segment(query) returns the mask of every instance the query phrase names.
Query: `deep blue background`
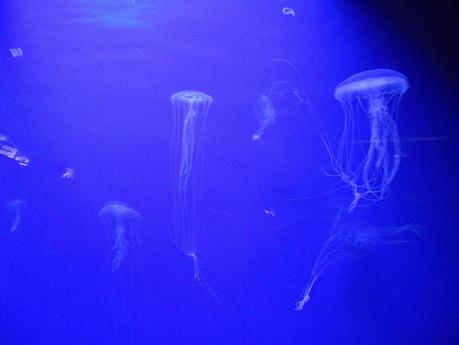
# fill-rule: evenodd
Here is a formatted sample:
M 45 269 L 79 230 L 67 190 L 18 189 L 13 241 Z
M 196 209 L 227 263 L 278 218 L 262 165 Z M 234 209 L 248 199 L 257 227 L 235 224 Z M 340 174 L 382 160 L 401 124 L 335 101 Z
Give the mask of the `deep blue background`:
M 19 1 L 5 0 L 0 4 L 0 133 L 8 136 L 32 161 L 26 169 L 1 155 L 0 232 L 0 345 L 133 344 L 453 344 L 459 343 L 458 283 L 458 120 L 457 19 L 448 3 L 412 4 L 400 1 L 275 1 L 123 0 Z M 351 196 L 347 188 L 326 194 L 340 185 L 340 181 L 324 175 L 321 168 L 330 164 L 309 113 L 300 107 L 280 117 L 260 144 L 249 140 L 257 127 L 253 112 L 255 98 L 268 87 L 281 68 L 271 59 L 286 58 L 298 68 L 315 115 L 320 118 L 332 142 L 337 142 L 342 126 L 342 111 L 333 97 L 334 86 L 355 72 L 375 68 L 390 68 L 404 73 L 410 81 L 410 89 L 402 100 L 398 122 L 401 138 L 441 136 L 441 140 L 404 141 L 404 158 L 389 199 L 366 208 L 357 208 L 349 218 L 379 225 L 417 224 L 423 228 L 423 236 L 410 245 L 378 248 L 372 255 L 353 263 L 338 263 L 325 272 L 313 290 L 311 301 L 301 313 L 293 310 L 338 210 Z M 205 288 L 193 282 L 192 264 L 173 244 L 169 156 L 172 116 L 169 95 L 184 88 L 208 92 L 215 100 L 209 112 L 204 170 L 202 224 L 199 247 L 204 274 L 227 311 L 227 317 Z M 144 218 L 126 262 L 127 269 L 114 277 L 109 272 L 109 237 L 97 213 L 111 199 L 131 204 Z M 8 200 L 19 197 L 27 202 L 21 223 L 13 237 L 7 232 L 11 219 L 5 208 Z M 76 169 L 72 182 L 60 178 L 65 166 Z M 280 10 L 286 5 L 295 9 L 296 17 L 284 16 Z M 24 56 L 13 58 L 8 48 L 23 48 Z M 265 210 L 275 210 L 274 218 Z

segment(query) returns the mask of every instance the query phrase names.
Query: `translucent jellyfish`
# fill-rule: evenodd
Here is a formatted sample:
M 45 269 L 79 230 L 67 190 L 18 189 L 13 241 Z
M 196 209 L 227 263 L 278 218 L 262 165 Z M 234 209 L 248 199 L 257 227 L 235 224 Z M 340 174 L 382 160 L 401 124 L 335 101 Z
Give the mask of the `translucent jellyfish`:
M 22 49 L 20 48 L 10 48 L 10 53 L 13 58 L 24 56 L 22 55 L 24 54 Z
M 113 235 L 113 240 L 114 244 L 112 248 L 114 255 L 112 262 L 111 271 L 114 272 L 119 268 L 123 260 L 127 256 L 129 244 L 128 236 L 133 236 L 136 234 L 131 234 L 138 231 L 138 227 L 141 220 L 141 217 L 139 213 L 129 206 L 123 203 L 115 202 L 109 202 L 99 211 L 99 216 Z
M 271 82 L 268 88 L 256 98 L 254 110 L 255 118 L 258 123 L 258 129 L 252 135 L 252 140 L 257 141 L 261 139 L 265 131 L 276 122 L 279 116 L 284 115 L 296 107 L 305 103 L 304 88 L 298 70 L 289 60 L 283 59 L 273 59 L 276 71 L 271 78 Z
M 285 8 L 282 8 L 282 12 L 284 15 L 289 16 L 295 17 L 295 10 L 291 8 L 287 7 L 283 7 Z
M 259 123 L 259 127 L 256 132 L 251 136 L 253 141 L 259 140 L 262 136 L 267 127 L 275 123 L 277 115 L 270 97 L 264 94 L 262 94 L 257 97 L 255 108 L 255 117 L 258 123 Z
M 376 201 L 388 198 L 390 185 L 398 170 L 401 156 L 400 140 L 396 123 L 398 109 L 402 95 L 408 90 L 408 79 L 400 73 L 389 69 L 376 69 L 355 74 L 342 82 L 336 87 L 334 95 L 336 100 L 341 104 L 344 112 L 344 126 L 336 156 L 332 151 L 331 147 L 325 142 L 332 161 L 332 166 L 337 175 L 352 188 L 354 198 L 349 207 L 349 212 L 355 208 L 360 200 Z M 364 137 L 364 128 L 358 126 L 362 112 L 369 120 L 369 134 Z
M 199 280 L 199 269 L 197 253 L 197 248 L 199 229 L 200 224 L 199 219 L 200 214 L 202 171 L 203 167 L 203 155 L 206 121 L 209 108 L 213 101 L 212 97 L 202 92 L 189 90 L 178 92 L 172 95 L 171 99 L 174 115 L 174 120 L 171 152 L 172 156 L 172 174 L 174 186 L 173 210 L 174 214 L 174 228 L 175 238 L 181 250 L 193 260 L 194 266 L 194 279 Z
M 12 215 L 13 222 L 10 228 L 10 233 L 14 233 L 17 229 L 20 223 L 23 210 L 25 206 L 25 201 L 19 198 L 9 200 L 6 207 L 8 212 Z
M 418 236 L 421 234 L 419 227 L 412 225 L 385 227 L 381 227 L 373 226 L 365 222 L 350 222 L 337 226 L 336 229 L 332 229 L 331 234 L 322 247 L 314 263 L 312 271 L 306 288 L 301 299 L 296 304 L 296 311 L 302 310 L 304 306 L 310 299 L 310 294 L 313 287 L 324 271 L 332 264 L 341 260 L 354 260 L 365 257 L 372 252 L 372 250 L 381 245 L 391 245 L 411 242 L 407 237 L 410 232 Z M 342 215 L 338 215 L 339 219 Z
M 61 178 L 68 180 L 73 180 L 75 172 L 73 168 L 65 168 L 65 169 L 62 175 L 61 174 Z

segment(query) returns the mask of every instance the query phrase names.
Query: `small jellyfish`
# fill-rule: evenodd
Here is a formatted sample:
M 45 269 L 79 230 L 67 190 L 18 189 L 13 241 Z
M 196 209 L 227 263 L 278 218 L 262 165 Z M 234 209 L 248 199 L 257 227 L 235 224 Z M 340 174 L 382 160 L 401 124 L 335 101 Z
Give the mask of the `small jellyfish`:
M 12 215 L 13 220 L 12 224 L 10 228 L 10 233 L 14 233 L 17 229 L 20 223 L 22 215 L 23 210 L 25 206 L 25 202 L 23 199 L 17 198 L 9 201 L 8 202 L 6 208 L 8 212 Z
M 259 141 L 263 136 L 265 132 L 269 127 L 273 126 L 280 117 L 286 117 L 287 114 L 299 106 L 305 106 L 307 102 L 305 95 L 304 88 L 298 69 L 289 60 L 283 59 L 272 59 L 274 64 L 275 72 L 271 77 L 271 82 L 267 88 L 260 94 L 256 98 L 254 110 L 255 119 L 258 123 L 258 129 L 253 133 L 251 137 L 253 141 Z
M 287 7 L 283 7 L 285 8 L 282 8 L 282 12 L 284 15 L 289 16 L 295 17 L 295 10 L 291 8 Z
M 212 97 L 202 92 L 186 90 L 178 92 L 170 96 L 174 115 L 174 124 L 171 149 L 172 157 L 172 175 L 174 186 L 173 208 L 174 218 L 174 228 L 175 238 L 179 247 L 183 253 L 192 259 L 194 266 L 194 279 L 199 281 L 199 269 L 197 251 L 197 247 L 200 222 L 201 190 L 203 163 L 203 155 L 206 121 L 209 108 L 213 101 Z
M 99 211 L 99 216 L 113 235 L 114 240 L 114 244 L 112 248 L 114 255 L 112 262 L 111 271 L 114 272 L 119 268 L 123 260 L 127 254 L 129 245 L 128 236 L 133 236 L 133 234 L 127 234 L 130 233 L 136 232 L 142 217 L 139 213 L 129 206 L 123 203 L 117 202 L 109 202 Z
M 64 179 L 69 180 L 73 180 L 74 176 L 74 169 L 72 168 L 65 168 L 65 169 L 62 175 L 60 176 Z
M 358 73 L 346 79 L 337 86 L 334 94 L 335 98 L 342 106 L 344 113 L 344 126 L 336 155 L 333 152 L 330 145 L 323 139 L 332 162 L 332 167 L 336 174 L 352 189 L 354 197 L 349 207 L 349 213 L 353 210 L 361 200 L 370 201 L 378 201 L 388 197 L 391 183 L 397 173 L 402 155 L 396 120 L 399 106 L 402 96 L 408 89 L 408 80 L 403 74 L 389 69 L 376 69 Z M 369 133 L 367 137 L 362 137 L 366 127 L 359 126 L 362 114 L 369 120 Z
M 259 127 L 256 132 L 252 136 L 252 140 L 255 141 L 259 140 L 262 136 L 267 127 L 275 123 L 277 114 L 274 108 L 273 103 L 270 97 L 264 94 L 262 94 L 257 97 L 255 108 L 255 117 L 258 123 L 259 123 Z
M 306 288 L 301 298 L 296 304 L 295 310 L 299 311 L 303 309 L 305 304 L 310 300 L 310 293 L 315 283 L 325 270 L 332 264 L 341 260 L 354 260 L 362 258 L 370 254 L 377 246 L 384 245 L 392 245 L 406 243 L 411 243 L 405 236 L 410 233 L 419 236 L 421 235 L 419 227 L 413 225 L 395 226 L 373 226 L 365 222 L 351 222 L 343 224 L 332 230 L 332 233 L 322 247 L 314 263 L 312 271 Z M 341 211 L 337 217 L 341 218 Z
M 20 48 L 10 48 L 10 53 L 13 58 L 24 56 L 22 55 L 24 54 L 22 49 Z

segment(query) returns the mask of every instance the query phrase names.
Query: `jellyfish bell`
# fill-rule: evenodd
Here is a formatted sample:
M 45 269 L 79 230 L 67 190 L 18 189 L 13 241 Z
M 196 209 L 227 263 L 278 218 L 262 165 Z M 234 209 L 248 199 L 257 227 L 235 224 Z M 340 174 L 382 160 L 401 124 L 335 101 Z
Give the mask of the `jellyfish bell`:
M 209 105 L 213 102 L 213 98 L 209 95 L 205 93 L 199 91 L 187 90 L 183 90 L 185 91 L 180 91 L 173 94 L 170 98 L 172 103 L 178 102 L 191 103 L 208 103 Z
M 130 206 L 124 203 L 120 202 L 109 202 L 103 206 L 98 215 L 109 221 L 114 221 L 115 223 L 119 223 L 128 220 L 133 219 L 137 221 L 141 219 L 141 215 Z
M 345 101 L 349 102 L 359 98 L 364 99 L 381 99 L 384 95 L 403 94 L 408 90 L 408 80 L 404 75 L 396 71 L 388 69 L 375 69 L 354 74 L 336 86 L 334 95 L 337 100 L 341 102 Z
M 24 200 L 20 198 L 10 200 L 7 204 L 7 210 L 11 212 L 16 212 L 20 211 L 24 208 L 25 204 L 25 202 Z

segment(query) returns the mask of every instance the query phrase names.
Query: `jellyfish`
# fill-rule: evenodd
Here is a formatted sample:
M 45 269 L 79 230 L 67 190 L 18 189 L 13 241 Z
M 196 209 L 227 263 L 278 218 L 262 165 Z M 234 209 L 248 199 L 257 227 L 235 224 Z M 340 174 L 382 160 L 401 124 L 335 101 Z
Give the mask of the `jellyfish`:
M 344 126 L 336 156 L 332 151 L 331 147 L 325 142 L 335 173 L 353 190 L 353 199 L 349 207 L 349 213 L 357 206 L 360 200 L 373 201 L 379 201 L 388 197 L 391 183 L 398 171 L 402 154 L 397 126 L 397 114 L 402 95 L 408 90 L 408 80 L 403 74 L 389 69 L 376 69 L 358 73 L 346 79 L 337 86 L 334 94 L 335 98 L 342 106 L 344 113 Z M 363 128 L 359 127 L 361 113 L 365 114 L 369 122 L 369 137 L 362 137 Z
M 293 17 L 295 17 L 295 10 L 293 8 L 285 7 L 283 9 L 282 7 L 282 12 L 284 15 L 289 16 L 289 15 Z
M 339 225 L 331 229 L 331 233 L 329 237 L 322 247 L 313 265 L 312 271 L 310 275 L 308 283 L 301 298 L 296 304 L 295 310 L 299 311 L 303 309 L 305 304 L 311 299 L 310 294 L 313 287 L 324 271 L 332 264 L 341 260 L 353 260 L 360 259 L 368 255 L 377 247 L 383 245 L 392 245 L 412 242 L 407 238 L 407 234 L 421 235 L 420 227 L 414 225 L 392 226 L 374 226 L 362 221 L 354 221 Z M 341 214 L 337 215 L 340 219 Z
M 255 108 L 255 115 L 256 119 L 259 124 L 259 128 L 256 131 L 252 136 L 253 141 L 259 140 L 263 134 L 266 128 L 275 123 L 277 115 L 276 111 L 274 109 L 273 103 L 270 97 L 264 94 L 262 94 L 257 97 Z
M 271 83 L 263 92 L 256 97 L 254 112 L 255 118 L 258 123 L 258 129 L 252 135 L 252 141 L 259 141 L 267 129 L 276 123 L 277 119 L 281 116 L 284 116 L 292 110 L 306 102 L 304 91 L 303 83 L 300 77 L 298 69 L 289 60 L 283 59 L 273 59 L 276 69 L 276 71 L 271 78 Z
M 13 222 L 10 228 L 10 233 L 14 233 L 17 229 L 20 223 L 23 210 L 25 206 L 25 201 L 19 198 L 9 200 L 6 207 L 8 212 L 13 215 L 12 216 L 13 218 Z
M 128 205 L 118 202 L 109 202 L 99 211 L 99 216 L 106 225 L 113 233 L 114 243 L 112 249 L 114 254 L 111 265 L 111 271 L 114 272 L 118 270 L 124 258 L 126 257 L 130 243 L 128 240 L 128 236 L 135 236 L 132 233 L 137 231 L 141 218 L 140 214 Z
M 197 251 L 198 238 L 200 222 L 199 222 L 201 198 L 201 189 L 203 162 L 203 155 L 206 121 L 209 108 L 213 101 L 212 97 L 202 92 L 186 90 L 175 93 L 171 96 L 174 118 L 171 153 L 172 175 L 174 186 L 173 208 L 174 218 L 174 229 L 175 239 L 181 251 L 192 259 L 194 266 L 194 279 L 199 281 L 199 269 Z
M 147 288 L 146 284 L 147 280 L 144 262 L 140 229 L 141 215 L 129 205 L 119 202 L 109 202 L 100 209 L 99 215 L 107 230 L 113 254 L 110 255 L 111 265 L 111 272 L 104 270 L 106 274 L 107 300 L 106 316 L 105 320 L 107 329 L 105 333 L 111 344 L 129 344 L 133 339 L 144 335 L 146 331 L 145 314 L 145 301 Z
M 11 55 L 13 58 L 20 57 L 24 55 L 22 48 L 10 48 L 9 50 Z

